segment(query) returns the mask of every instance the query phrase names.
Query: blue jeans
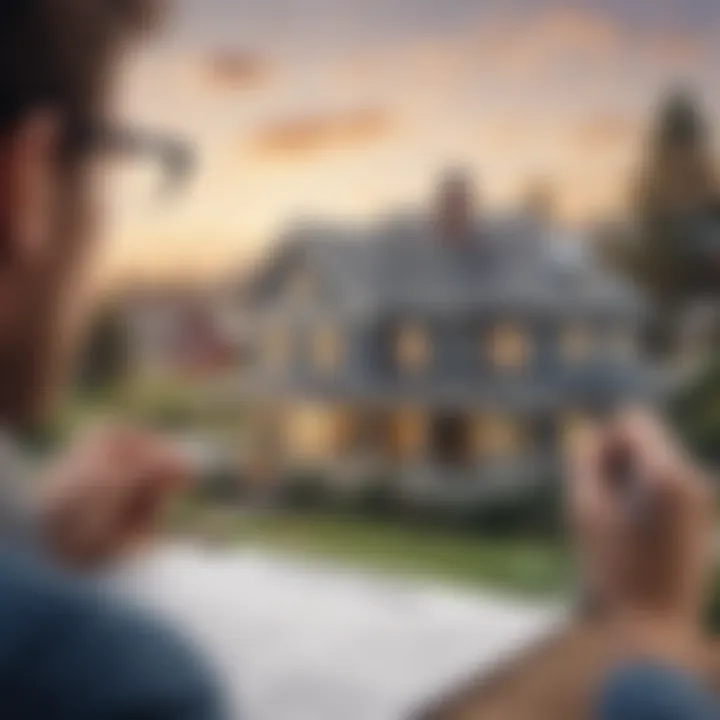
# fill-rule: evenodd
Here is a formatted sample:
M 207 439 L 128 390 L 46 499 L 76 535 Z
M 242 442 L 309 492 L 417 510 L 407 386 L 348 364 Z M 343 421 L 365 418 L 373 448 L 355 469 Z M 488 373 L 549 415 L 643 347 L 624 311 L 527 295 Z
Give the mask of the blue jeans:
M 606 682 L 601 694 L 597 716 L 599 720 L 720 720 L 720 706 L 715 698 L 695 679 L 676 669 L 650 664 L 628 665 L 615 671 Z

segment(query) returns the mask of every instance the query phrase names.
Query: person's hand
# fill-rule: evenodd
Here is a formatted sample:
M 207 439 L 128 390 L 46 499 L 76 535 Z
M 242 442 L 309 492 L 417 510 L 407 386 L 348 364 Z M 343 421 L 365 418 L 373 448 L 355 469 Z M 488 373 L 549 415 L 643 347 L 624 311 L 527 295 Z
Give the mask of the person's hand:
M 604 428 L 588 429 L 571 458 L 569 493 L 570 516 L 576 535 L 582 570 L 589 590 L 611 620 L 618 623 L 624 643 L 634 653 L 680 660 L 688 658 L 700 635 L 700 620 L 712 562 L 714 504 L 707 479 L 658 420 L 643 412 L 628 412 Z M 628 459 L 631 471 L 626 478 L 613 476 L 612 459 L 619 451 Z
M 70 450 L 51 467 L 42 488 L 39 531 L 47 551 L 57 560 L 71 567 L 85 569 L 98 567 L 118 558 L 149 541 L 156 531 L 160 514 L 170 497 L 183 489 L 189 470 L 178 450 L 170 443 L 144 433 L 122 429 L 108 429 L 89 437 Z

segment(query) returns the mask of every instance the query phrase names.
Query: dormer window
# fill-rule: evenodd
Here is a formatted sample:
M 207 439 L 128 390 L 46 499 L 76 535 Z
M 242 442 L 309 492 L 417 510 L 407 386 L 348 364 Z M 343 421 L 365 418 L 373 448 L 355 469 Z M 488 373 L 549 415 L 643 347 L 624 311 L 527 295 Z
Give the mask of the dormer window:
M 336 372 L 342 364 L 344 359 L 344 348 L 342 340 L 335 327 L 324 327 L 316 332 L 313 339 L 312 355 L 315 368 L 320 371 L 327 374 Z
M 562 358 L 569 364 L 575 365 L 585 362 L 590 356 L 593 350 L 593 344 L 591 335 L 588 328 L 579 324 L 574 324 L 563 329 L 560 341 Z
M 487 350 L 490 356 L 490 360 L 495 368 L 504 372 L 518 372 L 528 365 L 531 350 L 529 338 L 520 326 L 507 324 L 496 326 L 491 333 Z
M 429 368 L 432 356 L 432 350 L 428 336 L 424 328 L 418 325 L 408 325 L 399 329 L 395 339 L 394 350 L 395 359 L 399 369 L 414 374 L 420 374 Z

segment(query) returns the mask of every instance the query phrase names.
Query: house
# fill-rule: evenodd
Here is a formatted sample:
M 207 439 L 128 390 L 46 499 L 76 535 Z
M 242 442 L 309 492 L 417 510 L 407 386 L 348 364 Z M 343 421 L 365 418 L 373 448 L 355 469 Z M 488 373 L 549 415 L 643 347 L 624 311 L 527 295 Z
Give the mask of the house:
M 443 179 L 431 212 L 398 213 L 365 228 L 306 223 L 291 230 L 251 277 L 245 295 L 254 356 L 241 390 L 254 404 L 262 452 L 277 476 L 301 470 L 320 472 L 336 483 L 356 483 L 374 473 L 389 475 L 416 497 L 465 499 L 542 480 L 557 467 L 560 447 L 571 440 L 588 417 L 654 391 L 654 380 L 638 353 L 636 342 L 645 307 L 635 291 L 596 265 L 579 239 L 561 234 L 538 208 L 501 218 L 484 217 L 477 209 L 472 181 L 461 172 L 453 172 Z
M 236 357 L 234 340 L 221 324 L 217 294 L 211 289 L 178 284 L 154 285 L 128 288 L 118 302 L 126 328 L 132 361 L 134 376 L 154 378 L 181 374 L 198 377 L 211 376 L 233 366 Z

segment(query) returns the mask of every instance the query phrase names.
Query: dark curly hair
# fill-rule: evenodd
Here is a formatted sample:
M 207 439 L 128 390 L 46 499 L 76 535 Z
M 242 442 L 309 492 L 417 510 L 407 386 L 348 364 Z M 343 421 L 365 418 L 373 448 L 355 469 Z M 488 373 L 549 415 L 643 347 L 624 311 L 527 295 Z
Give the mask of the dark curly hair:
M 158 5 L 145 0 L 0 0 L 0 133 L 5 132 L 25 114 L 37 107 L 50 106 L 70 121 L 81 120 L 101 112 L 111 87 L 112 70 L 118 57 L 127 47 L 127 41 L 152 25 L 158 16 Z

